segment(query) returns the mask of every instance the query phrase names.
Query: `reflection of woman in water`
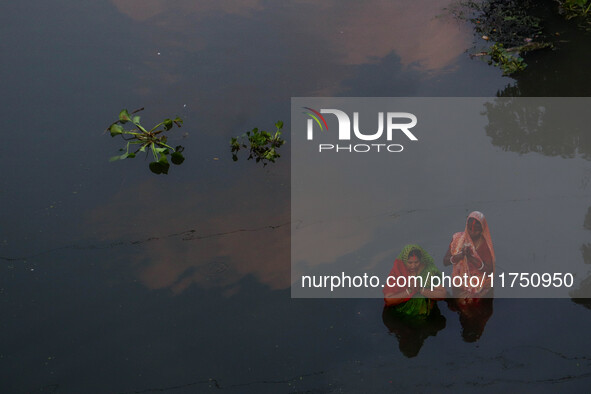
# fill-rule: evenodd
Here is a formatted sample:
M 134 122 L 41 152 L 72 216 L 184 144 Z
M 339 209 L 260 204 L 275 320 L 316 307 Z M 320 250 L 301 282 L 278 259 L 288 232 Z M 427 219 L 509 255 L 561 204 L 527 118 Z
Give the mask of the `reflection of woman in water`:
M 480 338 L 489 319 L 493 313 L 493 298 L 481 298 L 477 299 L 447 299 L 449 309 L 453 311 L 458 312 L 460 321 L 462 328 L 462 337 L 465 342 L 475 342 Z
M 425 318 L 414 318 L 402 315 L 396 312 L 394 308 L 385 307 L 382 316 L 383 322 L 391 333 L 395 334 L 399 342 L 399 349 L 405 356 L 410 358 L 416 356 L 419 352 L 425 340 L 430 336 L 434 336 L 446 326 L 446 319 L 440 312 L 435 302 L 429 316 Z
M 399 342 L 399 348 L 406 357 L 413 357 L 417 355 L 427 337 L 436 335 L 439 330 L 445 328 L 446 321 L 439 311 L 435 299 L 444 299 L 446 292 L 442 286 L 430 290 L 430 278 L 436 275 L 441 275 L 440 271 L 434 266 L 432 257 L 418 245 L 407 245 L 398 256 L 390 273 L 391 278 L 405 278 L 396 282 L 390 278 L 390 282 L 384 287 L 385 305 L 382 317 L 384 323 L 391 332 L 395 334 Z M 423 281 L 422 285 L 408 280 L 411 276 L 420 277 Z
M 417 245 L 406 245 L 395 261 L 394 265 L 390 273 L 390 278 L 383 290 L 386 307 L 392 307 L 399 314 L 416 317 L 424 317 L 428 316 L 432 309 L 436 299 L 443 299 L 447 293 L 443 287 L 435 287 L 432 291 L 430 288 L 432 277 L 442 275 L 433 263 L 433 258 L 423 249 Z M 421 277 L 423 283 L 419 280 L 414 281 L 411 277 Z
M 454 234 L 453 237 L 443 261 L 444 265 L 453 265 L 453 276 L 468 277 L 477 276 L 480 280 L 485 274 L 486 279 L 477 286 L 463 286 L 460 288 L 454 288 L 454 296 L 458 298 L 483 297 L 489 293 L 490 287 L 490 278 L 486 278 L 488 274 L 494 273 L 495 267 L 495 256 L 489 229 L 484 215 L 480 212 L 474 210 L 467 218 L 465 230 Z

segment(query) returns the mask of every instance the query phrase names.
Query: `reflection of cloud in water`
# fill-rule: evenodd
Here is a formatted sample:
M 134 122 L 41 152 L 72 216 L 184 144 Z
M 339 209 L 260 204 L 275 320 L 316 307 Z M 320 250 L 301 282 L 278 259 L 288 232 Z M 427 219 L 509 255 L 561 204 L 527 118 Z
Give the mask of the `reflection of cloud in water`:
M 229 293 L 237 290 L 237 283 L 247 275 L 252 275 L 272 289 L 281 289 L 289 286 L 289 219 L 288 198 L 279 198 L 270 191 L 257 193 L 251 185 L 246 182 L 230 185 L 232 192 L 219 188 L 214 192 L 189 191 L 172 194 L 156 181 L 149 181 L 116 194 L 109 203 L 94 210 L 90 215 L 89 220 L 103 238 L 110 240 L 159 238 L 142 244 L 131 250 L 132 262 L 142 283 L 152 289 L 170 288 L 173 292 L 178 293 L 195 283 L 203 287 L 223 287 Z M 239 198 L 251 186 L 250 192 L 258 197 L 244 201 Z M 183 232 L 178 236 L 169 235 L 175 232 Z
M 415 96 L 421 82 L 421 73 L 416 70 L 412 69 L 405 70 L 399 57 L 393 52 L 382 58 L 376 63 L 362 65 L 358 66 L 356 74 L 352 79 L 342 81 L 342 87 L 351 89 L 356 95 L 361 97 L 401 96 Z
M 173 46 L 179 46 L 189 51 L 231 42 L 238 44 L 248 37 L 247 48 L 250 51 L 263 44 L 256 36 L 260 18 L 265 22 L 267 33 L 280 45 L 265 56 L 272 56 L 277 64 L 284 55 L 279 51 L 299 52 L 293 60 L 305 70 L 311 71 L 305 64 L 314 65 L 327 61 L 342 65 L 356 65 L 372 63 L 394 52 L 400 57 L 403 66 L 413 66 L 421 70 L 431 72 L 444 69 L 454 63 L 470 44 L 472 37 L 471 32 L 448 18 L 438 17 L 445 13 L 444 8 L 450 4 L 450 0 L 385 1 L 379 0 L 349 3 L 345 6 L 342 1 L 326 1 L 321 4 L 308 0 L 295 1 L 288 4 L 264 3 L 260 0 L 238 1 L 177 1 L 172 5 L 164 0 L 111 0 L 120 11 L 138 21 L 145 21 L 153 17 L 158 26 L 158 34 L 151 37 L 159 45 L 166 43 Z M 221 24 L 223 16 L 250 17 L 253 21 L 231 19 Z M 208 26 L 207 19 L 214 15 L 220 23 L 213 26 Z M 237 47 L 229 56 L 240 58 L 241 47 Z M 303 72 L 297 80 L 304 80 L 311 75 Z
M 385 212 L 389 206 L 396 205 L 400 200 L 400 196 L 375 192 L 381 188 L 367 188 L 361 193 L 350 181 L 360 175 L 348 170 L 343 171 L 338 160 L 321 162 L 308 157 L 305 165 L 300 161 L 291 164 L 298 166 L 296 178 L 305 179 L 305 185 L 295 182 L 291 188 L 292 228 L 291 236 L 292 242 L 292 277 L 295 281 L 301 274 L 318 271 L 333 270 L 337 261 L 341 269 L 352 268 L 343 265 L 342 258 L 360 251 L 375 241 L 380 232 L 383 222 L 391 219 Z M 371 249 L 363 252 L 363 269 L 373 268 L 386 261 L 393 261 L 398 252 L 389 245 L 387 248 Z M 359 211 L 359 206 L 371 210 L 370 215 L 365 211 Z M 317 168 L 322 168 L 322 176 L 317 176 Z M 376 178 L 374 185 L 381 185 L 380 178 Z M 345 156 L 341 160 L 348 160 Z
M 163 113 L 175 112 L 184 105 L 188 113 L 184 120 L 199 119 L 199 133 L 207 135 L 224 133 L 228 137 L 254 127 L 267 127 L 258 120 L 279 106 L 283 109 L 290 97 L 350 95 L 376 95 L 405 96 L 414 95 L 421 80 L 450 70 L 471 42 L 472 32 L 462 31 L 458 23 L 437 17 L 450 0 L 406 2 L 398 1 L 351 1 L 346 6 L 335 0 L 318 3 L 310 0 L 289 2 L 235 1 L 176 1 L 171 4 L 163 0 L 112 0 L 119 10 L 133 19 L 132 37 L 135 44 L 132 68 L 134 77 L 130 87 L 141 99 L 141 105 L 150 108 L 160 108 Z
M 242 0 L 238 1 L 226 0 L 202 0 L 198 1 L 188 0 L 175 1 L 173 5 L 169 0 L 111 0 L 119 11 L 138 21 L 144 21 L 161 14 L 170 12 L 174 10 L 181 13 L 201 13 L 202 16 L 206 16 L 207 12 L 216 11 L 220 11 L 231 14 L 243 14 L 247 12 L 261 8 L 261 0 Z
M 314 266 L 325 264 L 333 263 L 343 256 L 356 251 L 366 244 L 370 240 L 372 235 L 370 229 L 366 227 L 360 227 L 358 221 L 345 217 L 332 220 L 326 220 L 306 225 L 304 231 L 295 231 L 291 234 L 295 245 L 305 245 L 305 247 L 292 249 L 292 260 L 299 263 L 297 268 L 302 270 L 302 261 L 309 268 L 312 261 Z M 296 224 L 296 229 L 300 230 Z
M 345 55 L 345 62 L 352 64 L 362 64 L 387 55 L 394 51 L 398 54 L 404 67 L 413 64 L 423 70 L 438 70 L 450 65 L 461 54 L 465 51 L 471 40 L 471 35 L 461 31 L 458 25 L 437 17 L 444 12 L 443 8 L 451 3 L 447 0 L 420 0 L 412 2 L 398 1 L 373 1 L 357 2 L 354 6 L 344 7 L 340 1 L 334 2 L 330 12 L 336 14 L 326 22 L 335 29 L 328 29 L 326 33 L 331 37 L 330 42 L 339 47 Z M 335 22 L 335 26 L 330 25 Z

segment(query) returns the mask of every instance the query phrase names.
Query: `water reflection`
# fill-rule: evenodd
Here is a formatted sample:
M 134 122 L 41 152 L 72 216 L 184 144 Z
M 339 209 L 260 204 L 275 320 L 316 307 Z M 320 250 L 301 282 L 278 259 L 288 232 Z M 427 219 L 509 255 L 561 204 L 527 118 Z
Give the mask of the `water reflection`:
M 549 156 L 559 156 L 567 158 L 581 157 L 587 160 L 591 160 L 591 135 L 588 131 L 588 125 L 585 117 L 580 115 L 587 112 L 591 105 L 591 101 L 579 98 L 570 100 L 565 98 L 560 101 L 549 99 L 541 99 L 517 100 L 510 98 L 502 98 L 486 104 L 484 113 L 488 118 L 486 133 L 491 139 L 492 144 L 500 147 L 504 150 L 522 154 L 534 152 Z
M 117 9 L 141 25 L 154 24 L 158 29 L 138 29 L 136 34 L 153 48 L 153 56 L 146 55 L 140 74 L 142 93 L 153 95 L 161 88 L 171 91 L 191 86 L 192 92 L 186 94 L 190 107 L 206 109 L 210 116 L 223 112 L 222 108 L 233 107 L 234 111 L 251 108 L 256 111 L 274 98 L 287 96 L 336 95 L 347 89 L 341 84 L 357 70 L 353 66 L 378 63 L 382 59 L 395 53 L 402 67 L 402 72 L 417 71 L 429 76 L 452 70 L 471 41 L 470 31 L 457 22 L 441 16 L 443 8 L 450 4 L 450 0 L 421 0 L 413 2 L 372 0 L 360 2 L 331 0 L 319 3 L 308 0 L 299 0 L 291 2 L 235 1 L 178 1 L 173 8 L 164 0 L 111 0 Z M 150 76 L 155 73 L 161 76 L 159 81 Z M 391 74 L 395 76 L 400 72 L 394 69 Z M 249 75 L 245 81 L 240 75 Z M 197 91 L 202 97 L 194 97 Z
M 549 98 L 539 99 L 517 100 L 507 97 L 485 104 L 485 112 L 489 122 L 485 129 L 493 144 L 500 147 L 504 150 L 524 154 L 535 152 L 547 156 L 557 156 L 565 158 L 580 158 L 586 160 L 591 160 L 591 135 L 588 131 L 588 125 L 585 117 L 580 115 L 587 112 L 591 104 L 591 100 L 582 98 L 564 98 L 559 101 Z M 570 292 L 572 300 L 591 309 L 591 301 L 587 298 L 591 293 L 591 275 L 581 281 L 578 288 Z M 518 80 L 516 84 L 508 86 L 499 96 L 513 95 L 517 96 L 528 93 L 521 89 L 523 85 Z M 584 264 L 591 265 L 591 244 L 585 243 L 580 247 Z M 584 220 L 584 228 L 591 229 L 591 207 Z M 581 180 L 580 188 L 585 189 L 589 182 L 588 175 Z
M 556 49 L 530 52 L 524 54 L 523 57 L 528 66 L 525 71 L 511 75 L 516 80 L 497 92 L 497 96 L 506 97 L 586 97 L 591 96 L 591 86 L 588 82 L 588 71 L 591 66 L 591 57 L 588 53 L 589 41 L 591 37 L 590 32 L 578 29 L 574 20 L 567 20 L 556 12 L 552 12 L 551 7 L 546 7 L 542 9 L 547 32 L 555 36 Z M 575 65 L 565 69 L 565 64 Z
M 88 221 L 102 240 L 114 242 L 122 240 L 131 241 L 131 248 L 118 255 L 122 263 L 127 260 L 141 283 L 151 289 L 167 288 L 177 294 L 196 283 L 205 288 L 220 287 L 228 296 L 239 290 L 238 284 L 245 276 L 252 275 L 272 289 L 286 289 L 290 284 L 289 259 L 289 216 L 288 199 L 278 198 L 284 191 L 279 183 L 269 182 L 259 184 L 255 199 L 237 202 L 236 196 L 253 186 L 251 181 L 240 181 L 212 191 L 205 184 L 198 187 L 184 186 L 183 193 L 172 194 L 157 181 L 151 180 L 121 191 L 113 196 L 109 202 L 95 209 L 89 214 Z
M 303 26 L 314 31 L 317 38 L 329 41 L 331 45 L 337 47 L 343 63 L 350 64 L 363 64 L 385 56 L 394 51 L 399 54 L 405 66 L 413 65 L 425 70 L 438 70 L 450 65 L 464 50 L 470 39 L 466 31 L 462 31 L 459 25 L 441 17 L 442 10 L 452 2 L 448 0 L 421 0 L 410 3 L 401 1 L 386 2 L 375 0 L 360 2 L 349 2 L 348 6 L 344 6 L 342 1 L 326 1 L 321 4 L 310 0 L 299 0 L 286 4 L 278 5 L 257 0 L 239 1 L 232 0 L 220 1 L 212 0 L 192 1 L 186 0 L 177 2 L 172 10 L 166 0 L 111 0 L 119 11 L 138 21 L 157 20 L 160 28 L 165 28 L 180 32 L 189 27 L 194 28 L 194 23 L 213 16 L 224 14 L 246 17 L 265 13 L 272 9 L 280 14 L 280 18 L 274 17 L 286 26 Z
M 546 98 L 542 99 L 516 100 L 507 97 L 485 104 L 485 113 L 489 122 L 486 128 L 487 135 L 491 137 L 493 145 L 499 146 L 504 150 L 525 154 L 533 152 L 548 156 L 559 156 L 565 158 L 580 158 L 591 161 L 591 136 L 588 132 L 588 125 L 585 117 L 580 115 L 587 112 L 591 104 L 591 100 L 582 98 L 574 99 L 564 98 L 562 102 Z M 587 298 L 591 293 L 591 275 L 582 280 L 578 288 L 570 293 L 573 301 L 589 307 L 591 303 Z M 582 257 L 585 264 L 591 264 L 591 244 L 587 243 L 581 246 Z M 522 94 L 517 86 L 509 86 L 500 94 Z M 588 211 L 583 223 L 586 229 L 591 229 L 591 210 Z M 584 178 L 581 184 L 581 188 L 585 188 L 588 183 L 588 179 Z M 564 123 L 568 120 L 568 126 Z
M 168 17 L 172 13 L 186 14 L 187 13 L 193 13 L 200 18 L 205 18 L 212 12 L 216 12 L 220 11 L 230 14 L 247 15 L 252 11 L 261 9 L 263 0 L 243 0 L 239 1 L 225 0 L 205 0 L 195 1 L 183 0 L 175 2 L 174 8 L 165 0 L 144 0 L 140 1 L 134 0 L 111 0 L 119 11 L 138 21 L 145 21 L 158 16 Z
M 441 313 L 437 305 L 435 303 L 428 317 L 424 318 L 413 317 L 399 313 L 396 309 L 385 307 L 382 313 L 382 318 L 384 325 L 397 337 L 399 344 L 399 349 L 406 357 L 411 358 L 417 356 L 426 339 L 431 336 L 436 336 L 439 331 L 443 330 L 446 326 L 446 319 Z
M 493 298 L 459 298 L 455 299 L 447 299 L 448 305 L 450 310 L 458 313 L 462 330 L 461 336 L 465 342 L 475 342 L 479 340 L 482 335 L 486 325 L 493 313 Z
M 590 230 L 591 230 L 591 208 L 590 206 L 586 214 L 583 225 L 585 229 Z
M 581 281 L 579 288 L 571 292 L 572 301 L 576 303 L 584 306 L 589 309 L 591 309 L 591 298 L 588 297 L 591 295 L 591 274 Z M 591 243 L 586 243 L 581 246 L 581 251 L 584 263 L 585 264 L 591 266 Z M 583 227 L 588 230 L 591 230 L 591 207 L 589 207 L 586 215 L 584 220 Z

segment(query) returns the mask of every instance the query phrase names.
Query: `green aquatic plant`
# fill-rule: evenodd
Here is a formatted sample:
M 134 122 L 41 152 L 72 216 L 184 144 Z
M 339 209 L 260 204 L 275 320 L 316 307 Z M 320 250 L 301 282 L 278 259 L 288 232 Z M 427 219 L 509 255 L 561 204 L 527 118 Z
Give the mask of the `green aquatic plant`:
M 587 17 L 591 15 L 591 0 L 561 0 L 559 2 L 562 9 L 566 14 L 567 19 L 578 17 Z
M 587 30 L 587 31 L 591 30 L 591 0 L 558 0 L 560 7 L 561 13 L 564 15 L 566 19 L 575 19 L 579 21 L 578 26 Z
M 495 0 L 473 1 L 461 0 L 453 3 L 448 11 L 459 20 L 466 20 L 472 23 L 476 36 L 488 40 L 502 44 L 506 47 L 518 46 L 530 41 L 539 39 L 542 35 L 542 19 L 533 15 L 532 10 L 536 3 L 532 0 Z
M 174 125 L 181 127 L 183 122 L 181 118 L 177 117 L 174 119 L 166 119 L 152 127 L 149 131 L 140 124 L 140 116 L 134 115 L 145 108 L 141 108 L 130 113 L 124 108 L 119 114 L 119 119 L 111 124 L 107 129 L 110 133 L 112 137 L 121 136 L 127 143 L 125 149 L 120 149 L 123 154 L 111 157 L 110 161 L 121 160 L 131 158 L 135 158 L 137 153 L 144 152 L 148 155 L 147 149 L 151 150 L 154 160 L 149 165 L 149 169 L 156 174 L 167 174 L 170 167 L 168 156 L 173 164 L 178 165 L 182 164 L 185 159 L 181 152 L 185 149 L 181 146 L 173 148 L 167 144 L 167 137 L 164 133 L 172 129 Z M 123 125 L 128 123 L 132 124 L 136 127 L 130 130 L 126 130 Z M 135 151 L 130 152 L 130 145 L 140 145 Z
M 237 153 L 243 148 L 249 150 L 248 160 L 253 159 L 257 162 L 262 162 L 264 167 L 270 162 L 274 163 L 276 159 L 281 156 L 276 150 L 286 142 L 281 137 L 281 130 L 283 127 L 283 122 L 279 121 L 275 124 L 276 130 L 274 134 L 255 128 L 245 133 L 238 137 L 232 137 L 230 142 L 233 161 L 238 161 Z
M 515 72 L 524 70 L 527 66 L 523 58 L 519 56 L 515 56 L 511 54 L 505 49 L 501 43 L 496 43 L 491 47 L 489 49 L 488 54 L 490 57 L 489 64 L 499 67 L 503 70 L 503 75 L 509 75 Z
M 472 57 L 489 56 L 489 64 L 493 65 L 502 69 L 504 75 L 509 75 L 526 68 L 527 64 L 519 54 L 546 48 L 553 47 L 552 43 L 546 41 L 547 37 L 543 33 L 543 20 L 535 15 L 536 2 L 529 0 L 493 0 L 473 1 L 458 0 L 448 11 L 459 20 L 468 21 L 472 23 L 475 35 L 479 42 L 486 41 L 488 45 L 495 43 L 481 52 L 469 55 Z

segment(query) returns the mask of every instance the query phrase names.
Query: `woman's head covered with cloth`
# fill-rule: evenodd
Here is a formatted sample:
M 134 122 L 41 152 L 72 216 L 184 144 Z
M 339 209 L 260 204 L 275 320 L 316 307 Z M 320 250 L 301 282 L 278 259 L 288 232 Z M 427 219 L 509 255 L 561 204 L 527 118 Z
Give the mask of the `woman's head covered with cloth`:
M 488 247 L 492 260 L 493 265 L 495 261 L 495 256 L 489 228 L 486 220 L 484 214 L 478 211 L 473 211 L 467 217 L 465 229 L 463 233 L 456 233 L 452 242 L 452 254 L 457 254 L 461 253 L 464 246 L 468 245 L 475 249 L 474 245 L 481 236 Z

